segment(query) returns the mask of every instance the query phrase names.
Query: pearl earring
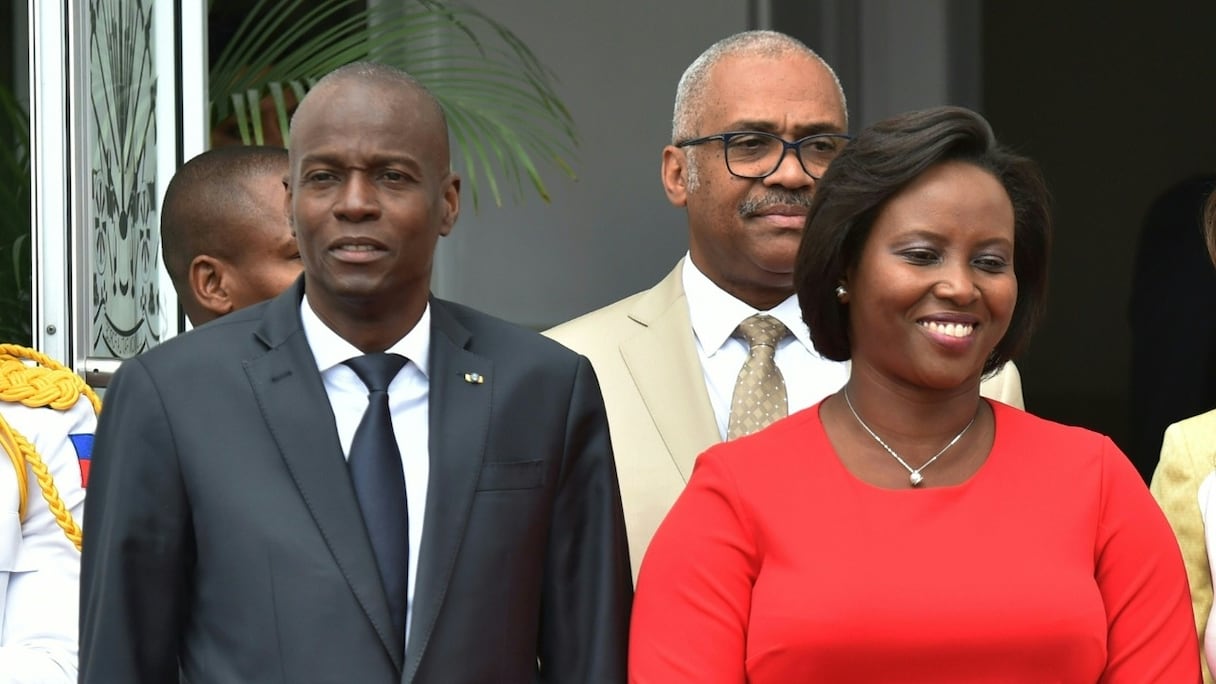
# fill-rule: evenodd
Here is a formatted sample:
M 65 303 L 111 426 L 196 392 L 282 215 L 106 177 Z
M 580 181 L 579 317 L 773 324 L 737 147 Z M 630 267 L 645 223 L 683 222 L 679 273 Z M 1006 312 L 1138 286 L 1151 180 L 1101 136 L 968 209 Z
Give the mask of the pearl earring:
M 838 299 L 843 301 L 844 297 L 847 295 L 847 290 L 843 284 L 839 285 L 835 288 L 835 293 Z

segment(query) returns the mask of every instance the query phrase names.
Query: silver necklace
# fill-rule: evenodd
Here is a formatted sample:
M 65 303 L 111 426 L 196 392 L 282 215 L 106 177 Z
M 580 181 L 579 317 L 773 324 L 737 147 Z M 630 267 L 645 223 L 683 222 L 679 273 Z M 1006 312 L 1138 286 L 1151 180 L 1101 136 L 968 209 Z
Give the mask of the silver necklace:
M 918 487 L 924 479 L 920 472 L 934 462 L 961 439 L 973 425 L 978 414 L 978 410 L 970 422 L 939 451 L 918 468 L 913 468 L 902 458 L 867 425 L 858 414 L 853 406 L 846 386 L 843 391 L 847 406 L 859 425 L 900 464 L 909 472 L 909 480 L 912 487 Z

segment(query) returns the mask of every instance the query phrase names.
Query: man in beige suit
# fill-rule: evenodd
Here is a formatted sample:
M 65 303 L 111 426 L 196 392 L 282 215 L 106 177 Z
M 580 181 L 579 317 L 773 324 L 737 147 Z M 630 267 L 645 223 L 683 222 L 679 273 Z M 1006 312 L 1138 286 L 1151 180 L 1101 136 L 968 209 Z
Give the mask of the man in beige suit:
M 649 540 L 690 477 L 697 454 L 726 437 L 734 387 L 750 348 L 735 332 L 742 320 L 762 312 L 782 322 L 790 333 L 775 346 L 775 362 L 784 379 L 790 413 L 811 406 L 840 388 L 848 377 L 848 365 L 825 360 L 815 352 L 794 295 L 793 264 L 814 186 L 847 131 L 845 97 L 835 73 L 811 50 L 793 38 L 770 31 L 749 31 L 725 39 L 708 48 L 684 73 L 677 88 L 671 144 L 662 149 L 661 179 L 670 202 L 688 211 L 689 252 L 657 286 L 557 327 L 545 333 L 591 359 L 601 382 L 618 469 L 635 578 Z M 1010 364 L 982 387 L 984 395 L 1022 407 L 1021 385 L 1016 369 Z M 735 163 L 729 162 L 764 146 L 772 150 L 773 166 L 764 177 Z
M 1216 549 L 1211 543 L 1216 537 L 1216 526 L 1211 525 L 1216 514 L 1216 410 L 1191 417 L 1171 425 L 1165 430 L 1159 461 L 1151 481 L 1150 489 L 1174 530 L 1185 562 L 1196 624 L 1203 653 L 1203 672 L 1205 684 L 1214 682 L 1211 670 L 1212 656 L 1216 654 L 1216 635 L 1211 628 L 1213 596 L 1212 566 Z

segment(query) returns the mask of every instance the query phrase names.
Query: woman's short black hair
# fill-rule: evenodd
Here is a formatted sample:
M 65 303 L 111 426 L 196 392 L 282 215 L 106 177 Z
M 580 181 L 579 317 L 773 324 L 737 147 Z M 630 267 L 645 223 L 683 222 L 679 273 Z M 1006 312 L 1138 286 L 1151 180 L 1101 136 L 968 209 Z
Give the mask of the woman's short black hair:
M 1048 193 L 1040 171 L 1032 160 L 1015 154 L 998 144 L 986 119 L 973 111 L 958 107 L 939 107 L 899 115 L 875 124 L 862 131 L 831 164 L 817 186 L 796 260 L 794 278 L 801 310 L 816 350 L 830 360 L 843 361 L 851 358 L 847 305 L 840 303 L 835 292 L 849 270 L 857 265 L 874 223 L 887 201 L 933 166 L 948 161 L 966 162 L 989 172 L 1002 184 L 1012 203 L 1014 215 L 1014 271 L 1019 288 L 1010 326 L 988 359 L 982 372 L 989 375 L 1023 350 L 1045 306 L 1051 227 Z

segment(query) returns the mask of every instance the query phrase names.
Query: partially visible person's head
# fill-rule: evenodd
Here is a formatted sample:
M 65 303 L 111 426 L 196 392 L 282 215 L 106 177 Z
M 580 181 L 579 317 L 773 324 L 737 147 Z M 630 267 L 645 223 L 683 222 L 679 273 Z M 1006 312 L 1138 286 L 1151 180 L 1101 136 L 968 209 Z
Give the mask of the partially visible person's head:
M 804 145 L 801 164 L 792 150 L 785 152 L 774 172 L 763 178 L 742 177 L 766 173 L 745 165 L 761 146 L 773 151 L 774 164 L 779 143 L 770 138 L 738 136 L 728 142 L 718 139 L 687 143 L 723 133 L 760 132 L 793 142 L 814 134 L 847 134 L 846 100 L 835 73 L 818 55 L 794 38 L 772 31 L 751 31 L 733 35 L 711 46 L 687 68 L 678 85 L 673 119 L 672 144 L 663 149 L 662 178 L 669 201 L 687 210 L 691 260 L 720 288 L 759 309 L 769 309 L 793 293 L 792 266 L 817 177 L 842 143 L 842 138 L 823 138 Z M 727 146 L 739 155 L 728 169 Z
M 164 262 L 186 314 L 194 325 L 200 325 L 216 317 L 278 295 L 302 272 L 297 249 L 284 208 L 284 182 L 287 172 L 287 151 L 281 148 L 237 146 L 207 151 L 190 160 L 177 171 L 167 187 L 161 215 L 161 240 Z
M 853 309 L 859 292 L 852 292 L 853 280 L 880 227 L 906 231 L 903 242 L 877 245 L 899 264 L 907 264 L 943 281 L 925 292 L 926 301 L 951 304 L 944 309 L 983 308 L 994 326 L 1006 325 L 987 353 L 982 372 L 991 373 L 1024 348 L 1045 304 L 1051 225 L 1048 193 L 1036 164 L 999 146 L 986 120 L 972 111 L 955 107 L 942 107 L 895 116 L 865 129 L 835 160 L 821 182 L 808 217 L 807 231 L 797 257 L 796 281 L 801 309 L 817 350 L 829 360 L 850 360 L 860 341 L 854 338 Z M 1012 254 L 1005 255 L 1002 205 L 1011 210 Z M 999 321 L 1001 300 L 1008 294 L 1010 276 L 1017 296 L 1005 322 Z M 987 198 L 985 213 L 964 213 L 981 204 Z M 992 197 L 992 188 L 1003 190 L 1005 198 Z M 970 328 L 958 327 L 947 332 L 962 335 Z M 909 323 L 938 325 L 929 320 L 916 320 Z M 984 175 L 996 181 L 997 186 L 986 183 Z
M 1216 265 L 1216 192 L 1212 192 L 1209 196 L 1206 203 L 1204 213 L 1204 229 L 1205 239 L 1210 258 Z
M 289 208 L 304 265 L 306 291 L 313 309 L 333 327 L 338 320 L 383 321 L 391 328 L 412 325 L 427 301 L 435 243 L 452 229 L 459 212 L 459 178 L 450 168 L 448 133 L 443 111 L 433 95 L 406 73 L 376 63 L 357 63 L 336 69 L 318 82 L 303 99 L 292 120 L 290 134 Z

